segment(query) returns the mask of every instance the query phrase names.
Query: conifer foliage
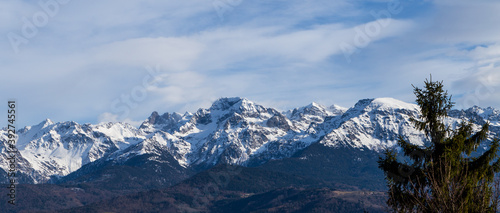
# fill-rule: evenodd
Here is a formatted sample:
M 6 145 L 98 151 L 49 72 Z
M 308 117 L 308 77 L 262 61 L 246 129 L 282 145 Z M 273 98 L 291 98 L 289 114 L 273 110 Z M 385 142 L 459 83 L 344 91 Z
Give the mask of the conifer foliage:
M 469 122 L 463 121 L 459 126 L 452 130 L 443 123 L 454 103 L 444 90 L 442 82 L 436 81 L 426 79 L 424 89 L 414 87 L 414 93 L 416 97 L 416 103 L 420 106 L 421 114 L 418 118 L 413 118 L 412 122 L 418 130 L 425 132 L 429 143 L 424 146 L 416 146 L 402 136 L 399 137 L 398 144 L 401 148 L 402 156 L 398 156 L 396 150 L 386 150 L 383 156 L 379 158 L 379 168 L 384 171 L 389 190 L 387 203 L 394 212 L 496 212 L 499 196 L 494 179 L 495 173 L 500 172 L 500 164 L 497 153 L 499 149 L 499 140 L 495 139 L 490 143 L 487 151 L 479 153 L 477 149 L 481 143 L 486 143 L 489 124 L 485 123 L 479 131 L 473 131 L 473 125 Z

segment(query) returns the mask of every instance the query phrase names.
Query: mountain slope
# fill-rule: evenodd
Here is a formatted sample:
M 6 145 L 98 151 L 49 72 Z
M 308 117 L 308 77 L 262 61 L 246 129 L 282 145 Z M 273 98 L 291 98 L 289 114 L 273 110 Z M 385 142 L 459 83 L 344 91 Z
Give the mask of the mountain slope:
M 86 124 L 82 125 L 72 122 L 54 123 L 48 119 L 37 125 L 28 126 L 17 131 L 18 139 L 16 145 L 19 152 L 17 156 L 19 160 L 18 168 L 20 172 L 29 176 L 32 182 L 37 183 L 43 183 L 48 181 L 52 177 L 65 176 L 77 170 L 83 165 L 87 164 L 110 154 L 116 151 L 124 149 L 131 145 L 136 144 L 144 140 L 145 136 L 136 129 L 128 124 L 122 123 L 112 123 L 96 125 L 92 125 Z M 6 131 L 2 130 L 0 136 L 3 143 L 7 140 Z M 0 167 L 5 170 L 7 167 L 6 162 L 2 161 Z M 6 153 L 2 150 L 2 154 Z

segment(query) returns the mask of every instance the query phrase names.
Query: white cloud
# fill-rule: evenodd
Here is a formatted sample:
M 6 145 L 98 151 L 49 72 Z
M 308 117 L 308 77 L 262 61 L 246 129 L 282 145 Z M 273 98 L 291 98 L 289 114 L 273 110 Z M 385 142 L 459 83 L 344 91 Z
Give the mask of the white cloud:
M 284 109 L 318 101 L 328 105 L 334 103 L 348 107 L 361 98 L 390 96 L 412 102 L 411 85 L 421 83 L 431 72 L 436 79 L 444 79 L 451 91 L 464 98 L 473 97 L 477 87 L 482 82 L 495 88 L 490 97 L 480 100 L 480 105 L 492 105 L 500 108 L 498 70 L 500 55 L 497 21 L 500 17 L 497 12 L 500 8 L 495 2 L 449 4 L 445 1 L 409 3 L 404 10 L 388 19 L 376 20 L 369 12 L 387 9 L 386 1 L 357 2 L 347 1 L 274 1 L 270 2 L 244 1 L 225 12 L 221 21 L 211 1 L 154 1 L 107 1 L 70 1 L 24 46 L 19 54 L 13 54 L 7 39 L 0 40 L 0 68 L 3 72 L 0 89 L 23 102 L 24 124 L 37 123 L 47 117 L 58 121 L 73 120 L 80 122 L 93 122 L 126 120 L 132 122 L 142 120 L 153 111 L 193 111 L 200 107 L 208 107 L 215 98 L 230 96 L 245 96 L 255 101 Z M 30 17 L 40 9 L 36 2 L 6 1 L 0 12 L 0 32 L 20 31 L 22 16 Z M 147 97 L 135 104 L 125 118 L 113 110 L 113 102 L 125 95 L 131 95 L 138 87 L 147 91 Z M 143 86 L 143 79 L 150 75 L 144 66 L 160 66 L 159 84 Z M 341 44 L 355 46 L 357 51 L 351 54 L 351 64 L 346 59 Z M 362 45 L 355 45 L 360 32 L 367 35 L 368 41 Z M 410 10 L 411 4 L 418 4 L 418 9 Z
M 152 65 L 161 65 L 163 69 L 178 71 L 183 71 L 189 68 L 193 60 L 196 59 L 203 48 L 203 45 L 193 40 L 182 38 L 138 38 L 124 41 L 114 42 L 113 43 L 98 47 L 90 51 L 89 56 L 93 56 L 93 61 L 104 63 L 112 63 L 131 66 Z

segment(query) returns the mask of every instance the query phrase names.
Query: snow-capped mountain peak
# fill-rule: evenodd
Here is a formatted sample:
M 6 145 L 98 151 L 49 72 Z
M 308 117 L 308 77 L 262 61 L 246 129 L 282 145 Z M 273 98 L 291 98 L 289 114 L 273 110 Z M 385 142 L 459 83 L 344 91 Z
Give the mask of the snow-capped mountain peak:
M 257 114 L 266 112 L 266 108 L 251 101 L 245 98 L 242 98 L 236 97 L 234 98 L 221 98 L 215 101 L 212 105 L 208 110 L 209 111 L 213 113 L 220 114 L 216 112 L 221 112 L 224 114 L 228 112 L 233 113 L 238 113 L 244 115 L 250 116 L 254 116 Z
M 175 112 L 173 113 L 164 113 L 164 114 L 160 116 L 155 110 L 150 116 L 150 117 L 143 122 L 139 128 L 140 129 L 142 130 L 150 133 L 155 131 L 156 129 L 160 129 L 167 132 L 171 132 L 177 130 L 179 126 L 179 121 L 184 120 L 191 118 L 192 116 L 191 114 L 187 114 L 183 115 L 180 114 Z
M 468 111 L 475 113 L 480 116 L 484 119 L 487 119 L 496 120 L 500 119 L 500 110 L 497 110 L 491 107 L 483 108 L 476 106 L 471 107 L 473 108 L 468 109 Z
M 39 125 L 43 126 L 40 128 L 44 128 L 46 127 L 54 124 L 55 123 L 51 120 L 47 118 L 48 119 L 46 119 L 36 126 L 41 126 Z
M 237 97 L 234 97 L 230 98 L 221 98 L 216 100 L 209 109 L 210 110 L 214 110 L 212 111 L 219 110 L 221 111 L 233 109 L 238 109 L 243 105 L 253 105 L 253 102 L 248 101 L 247 99 Z
M 370 105 L 379 109 L 383 108 L 384 109 L 402 109 L 415 110 L 419 110 L 418 105 L 414 104 L 407 103 L 393 98 L 376 98 L 375 100 L 374 98 Z

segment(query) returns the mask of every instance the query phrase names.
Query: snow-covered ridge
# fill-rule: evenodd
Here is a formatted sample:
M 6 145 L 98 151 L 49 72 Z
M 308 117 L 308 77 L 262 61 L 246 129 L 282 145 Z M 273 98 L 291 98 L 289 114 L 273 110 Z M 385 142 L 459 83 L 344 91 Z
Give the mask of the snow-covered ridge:
M 34 169 L 33 174 L 27 174 L 36 177 L 42 178 L 34 178 L 35 182 L 43 182 L 48 180 L 52 176 L 64 176 L 78 169 L 83 165 L 92 162 L 118 150 L 122 150 L 131 145 L 137 144 L 146 138 L 141 131 L 130 125 L 125 123 L 111 123 L 95 125 L 86 124 L 82 125 L 75 122 L 67 122 L 55 123 L 47 119 L 39 124 L 32 126 L 28 126 L 19 130 L 18 135 L 17 147 L 19 151 L 17 157 L 26 160 L 28 164 L 23 166 Z M 2 130 L 1 134 L 3 143 L 6 139 L 6 133 Z M 0 167 L 5 170 L 6 166 L 3 161 Z
M 145 154 L 158 155 L 168 153 L 183 167 L 195 166 L 205 168 L 220 163 L 226 163 L 244 165 L 255 165 L 274 159 L 290 157 L 296 152 L 318 142 L 331 147 L 347 146 L 378 151 L 385 147 L 395 145 L 398 135 L 403 135 L 415 144 L 423 144 L 426 139 L 422 132 L 415 131 L 409 119 L 419 115 L 419 106 L 390 98 L 363 99 L 349 109 L 334 105 L 329 107 L 316 103 L 283 112 L 257 104 L 245 98 L 221 98 L 213 103 L 208 109 L 200 109 L 196 112 L 183 114 L 154 112 L 137 128 L 125 123 L 79 124 L 73 121 L 56 123 L 48 119 L 36 125 L 20 129 L 18 142 L 20 170 L 38 183 L 46 182 L 52 176 L 64 176 L 75 171 L 85 164 L 101 159 L 123 162 L 132 157 Z M 452 110 L 446 122 L 453 126 L 465 119 L 472 120 L 478 126 L 490 121 L 491 138 L 500 136 L 500 112 L 492 108 L 474 107 L 466 110 Z M 4 128 L 0 133 L 0 154 L 5 157 L 6 132 Z M 5 170 L 8 166 L 6 161 L 1 160 L 0 167 Z

